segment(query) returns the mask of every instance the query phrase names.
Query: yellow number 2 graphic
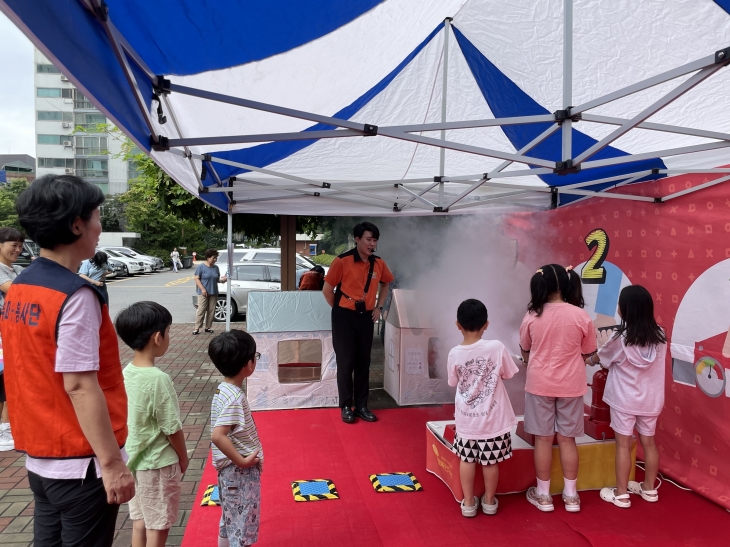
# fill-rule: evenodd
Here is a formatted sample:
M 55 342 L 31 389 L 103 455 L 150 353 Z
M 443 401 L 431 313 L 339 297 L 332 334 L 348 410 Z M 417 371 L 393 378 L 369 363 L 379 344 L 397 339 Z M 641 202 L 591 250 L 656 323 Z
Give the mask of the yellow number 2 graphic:
M 583 267 L 581 274 L 581 279 L 584 284 L 604 284 L 606 279 L 606 270 L 602 266 L 608 254 L 609 246 L 609 239 L 607 233 L 602 229 L 597 229 L 590 232 L 585 238 L 585 242 L 588 249 L 593 251 L 592 255 Z

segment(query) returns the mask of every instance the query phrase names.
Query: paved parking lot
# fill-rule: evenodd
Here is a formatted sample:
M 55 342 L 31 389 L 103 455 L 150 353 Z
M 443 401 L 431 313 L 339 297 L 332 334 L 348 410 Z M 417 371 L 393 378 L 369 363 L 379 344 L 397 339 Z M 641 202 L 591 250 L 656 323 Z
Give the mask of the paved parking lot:
M 195 284 L 193 279 L 194 267 L 176 273 L 168 270 L 152 274 L 141 274 L 125 278 L 111 279 L 108 283 L 108 290 L 110 302 L 110 312 L 113 319 L 124 308 L 137 301 L 149 300 L 154 301 L 166 307 L 172 314 L 174 324 L 189 323 L 194 323 L 196 311 L 192 304 L 192 296 L 195 292 Z M 240 316 L 232 319 L 238 323 L 244 318 Z

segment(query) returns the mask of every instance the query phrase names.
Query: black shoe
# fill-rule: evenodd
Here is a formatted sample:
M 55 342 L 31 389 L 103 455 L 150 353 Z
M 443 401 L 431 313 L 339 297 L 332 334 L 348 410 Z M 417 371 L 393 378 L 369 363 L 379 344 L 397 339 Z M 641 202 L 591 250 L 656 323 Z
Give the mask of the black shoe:
M 346 423 L 354 423 L 356 420 L 355 414 L 353 412 L 349 407 L 345 407 L 341 409 L 341 413 L 342 421 Z
M 354 414 L 359 417 L 365 421 L 370 422 L 377 422 L 377 417 L 369 409 L 365 408 L 358 408 L 360 409 L 355 409 Z

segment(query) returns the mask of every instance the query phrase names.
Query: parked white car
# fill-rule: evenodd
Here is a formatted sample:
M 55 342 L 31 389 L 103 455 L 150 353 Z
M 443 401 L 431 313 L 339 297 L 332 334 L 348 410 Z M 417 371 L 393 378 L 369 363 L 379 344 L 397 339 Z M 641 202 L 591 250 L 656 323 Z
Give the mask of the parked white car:
M 161 270 L 164 266 L 163 260 L 157 257 L 142 253 L 133 248 L 121 246 L 120 247 L 112 246 L 103 246 L 100 250 L 110 249 L 116 252 L 125 254 L 135 259 L 139 259 L 145 262 L 149 261 L 152 265 L 152 269 L 155 271 Z
M 123 266 L 123 271 L 122 275 L 131 275 L 145 273 L 145 264 L 141 261 L 109 249 L 96 249 L 98 250 L 102 250 L 107 254 L 109 259 L 122 264 Z M 152 271 L 150 265 L 146 265 L 150 272 Z
M 241 260 L 246 261 L 266 262 L 281 263 L 281 248 L 262 248 L 260 249 L 246 249 Z M 306 268 L 306 270 L 310 270 L 316 265 L 313 261 L 306 257 L 295 253 L 297 268 L 299 269 Z M 323 266 L 326 274 L 330 268 L 326 266 Z M 240 251 L 234 251 L 237 253 Z
M 231 317 L 235 317 L 238 313 L 245 314 L 247 310 L 248 292 L 253 291 L 281 291 L 281 269 L 279 265 L 265 262 L 234 263 L 231 279 L 231 303 L 232 313 Z M 214 316 L 215 321 L 225 321 L 227 312 L 226 305 L 227 283 L 222 283 L 218 285 L 219 294 Z M 222 276 L 227 274 L 227 265 L 218 263 Z M 197 294 L 192 297 L 193 305 L 197 309 Z

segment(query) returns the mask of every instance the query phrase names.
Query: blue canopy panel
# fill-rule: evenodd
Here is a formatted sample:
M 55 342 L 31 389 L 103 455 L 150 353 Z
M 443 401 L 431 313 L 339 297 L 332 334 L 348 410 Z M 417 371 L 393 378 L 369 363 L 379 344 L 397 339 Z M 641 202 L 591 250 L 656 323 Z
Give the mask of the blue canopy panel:
M 121 33 L 157 75 L 190 75 L 212 70 L 223 69 L 261 60 L 297 47 L 327 34 L 348 23 L 378 5 L 384 0 L 359 0 L 355 2 L 338 0 L 201 0 L 195 2 L 176 0 L 160 2 L 145 0 L 106 0 L 111 18 Z M 146 21 L 147 25 L 141 26 L 139 21 Z
M 219 158 L 255 166 L 262 167 L 275 163 L 316 143 L 318 139 L 290 141 L 281 141 L 263 144 L 243 149 L 223 152 L 216 152 L 215 156 Z M 374 86 L 352 103 L 334 114 L 334 118 L 348 120 L 390 84 L 411 61 L 443 28 L 445 24 L 441 23 L 392 71 Z M 239 168 L 220 164 L 216 164 L 216 171 L 222 179 L 248 171 Z M 303 131 L 314 131 L 336 129 L 333 125 L 316 124 Z
M 714 2 L 729 14 L 730 14 L 730 0 L 714 0 Z
M 463 54 L 477 83 L 495 118 L 551 114 L 548 110 L 536 102 L 505 75 L 478 50 L 456 27 L 452 27 Z M 628 179 L 632 173 L 656 168 L 667 169 L 660 157 L 617 165 L 584 170 L 566 175 L 539 175 L 547 185 L 557 187 L 626 174 Z M 519 150 L 551 126 L 549 122 L 517 125 L 503 126 L 502 129 L 514 147 Z M 560 132 L 556 132 L 524 155 L 554 161 L 562 161 L 562 137 Z M 593 146 L 597 141 L 584 133 L 572 128 L 572 145 L 574 157 Z M 594 160 L 611 158 L 630 155 L 628 153 L 609 145 L 590 158 Z M 616 185 L 620 180 L 608 183 L 583 188 L 597 191 Z M 580 198 L 580 196 L 560 195 L 560 204 L 565 204 Z M 640 181 L 660 178 L 656 175 L 649 175 Z
M 9 15 L 15 24 L 28 30 L 27 34 L 38 48 L 47 56 L 68 76 L 73 78 L 78 85 L 114 122 L 132 136 L 142 148 L 149 152 L 150 133 L 140 111 L 130 87 L 110 45 L 105 32 L 92 13 L 83 6 L 79 0 L 2 0 L 15 13 Z M 135 64 L 131 63 L 141 91 L 149 105 L 152 95 L 152 85 L 145 75 L 136 69 Z

